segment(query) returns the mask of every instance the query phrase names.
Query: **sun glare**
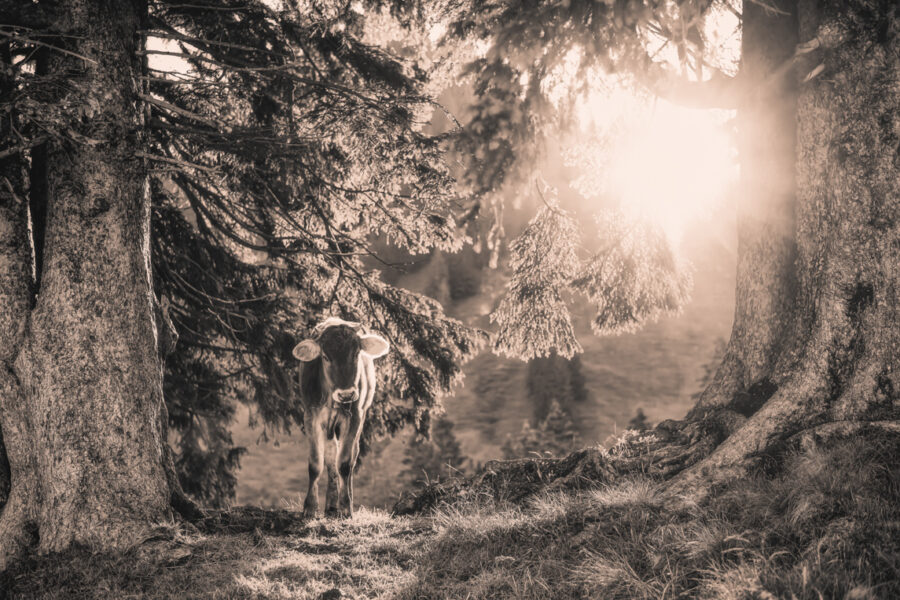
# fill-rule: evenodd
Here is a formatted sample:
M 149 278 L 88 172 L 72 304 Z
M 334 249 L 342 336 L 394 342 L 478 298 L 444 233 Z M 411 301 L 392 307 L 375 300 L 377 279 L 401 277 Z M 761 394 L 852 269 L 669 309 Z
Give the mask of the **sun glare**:
M 724 115 L 712 111 L 690 110 L 659 101 L 652 110 L 611 148 L 608 191 L 618 199 L 624 212 L 653 221 L 665 231 L 673 242 L 679 242 L 687 226 L 693 221 L 709 216 L 719 202 L 725 200 L 729 186 L 737 177 L 737 165 L 733 145 L 723 126 Z
M 567 151 L 566 164 L 580 171 L 571 185 L 587 199 L 607 205 L 616 204 L 625 214 L 649 220 L 662 228 L 674 243 L 680 242 L 686 228 L 696 221 L 710 216 L 720 203 L 728 199 L 738 175 L 738 161 L 733 139 L 728 130 L 734 111 L 689 109 L 636 93 L 633 85 L 598 71 L 590 75 L 590 93 L 584 95 L 576 106 L 575 117 L 579 125 L 576 144 Z M 704 22 L 709 52 L 704 57 L 706 64 L 728 75 L 737 70 L 740 53 L 740 24 L 735 10 L 722 3 L 711 9 Z M 654 40 L 650 34 L 648 50 L 675 72 L 682 70 L 675 48 L 663 38 Z M 712 75 L 712 69 L 706 68 L 691 76 L 706 79 Z
M 586 197 L 614 203 L 627 215 L 649 220 L 658 225 L 677 245 L 690 224 L 711 215 L 719 203 L 726 199 L 738 173 L 735 147 L 727 129 L 731 112 L 682 108 L 662 100 L 648 101 L 621 88 L 597 94 L 580 107 L 579 116 L 583 131 L 589 131 L 600 140 L 586 146 L 592 155 L 569 163 L 580 168 L 582 174 L 573 184 Z

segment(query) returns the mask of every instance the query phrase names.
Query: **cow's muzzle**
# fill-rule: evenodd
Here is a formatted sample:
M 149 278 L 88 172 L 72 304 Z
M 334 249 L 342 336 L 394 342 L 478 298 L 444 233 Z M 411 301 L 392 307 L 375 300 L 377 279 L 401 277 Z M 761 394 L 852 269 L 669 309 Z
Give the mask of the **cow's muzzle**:
M 337 402 L 344 403 L 349 403 L 355 401 L 358 397 L 357 390 L 353 389 L 346 389 L 344 390 L 335 390 L 333 393 L 333 397 Z

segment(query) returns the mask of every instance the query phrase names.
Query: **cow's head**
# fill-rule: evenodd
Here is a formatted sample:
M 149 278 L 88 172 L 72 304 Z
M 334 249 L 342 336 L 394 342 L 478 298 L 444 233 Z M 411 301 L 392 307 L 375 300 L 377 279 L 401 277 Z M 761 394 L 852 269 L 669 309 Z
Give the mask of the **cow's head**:
M 373 334 L 362 334 L 359 324 L 330 319 L 314 330 L 315 338 L 305 339 L 293 349 L 293 356 L 300 361 L 308 363 L 321 359 L 322 372 L 325 378 L 325 389 L 331 390 L 332 396 L 339 401 L 350 401 L 356 399 L 359 380 L 362 375 L 361 362 L 361 355 L 377 358 L 387 354 L 390 344 L 380 336 Z

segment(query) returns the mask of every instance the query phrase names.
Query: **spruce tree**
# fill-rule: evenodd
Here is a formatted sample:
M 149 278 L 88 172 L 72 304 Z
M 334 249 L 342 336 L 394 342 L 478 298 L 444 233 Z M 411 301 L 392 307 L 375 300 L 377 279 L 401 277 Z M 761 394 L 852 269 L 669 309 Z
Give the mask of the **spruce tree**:
M 530 456 L 553 457 L 563 457 L 580 447 L 581 443 L 580 436 L 570 416 L 562 407 L 558 401 L 552 400 L 547 415 L 533 427 L 527 420 L 523 423 L 522 432 L 518 435 L 512 435 L 508 437 L 501 449 L 505 459 L 525 458 Z
M 359 17 L 346 2 L 317 3 L 317 9 L 255 0 L 126 2 L 68 0 L 2 1 L 0 17 L 0 349 L 0 569 L 35 541 L 27 532 L 38 531 L 40 551 L 59 550 L 77 542 L 104 549 L 125 546 L 175 511 L 197 516 L 183 489 L 205 502 L 218 503 L 232 494 L 239 455 L 227 430 L 237 401 L 250 405 L 254 422 L 286 430 L 303 421 L 295 396 L 292 345 L 326 315 L 359 321 L 389 339 L 393 353 L 380 364 L 379 396 L 367 422 L 366 439 L 395 432 L 406 424 L 427 432 L 432 411 L 459 377 L 461 365 L 484 341 L 483 335 L 448 317 L 432 299 L 383 283 L 378 271 L 389 268 L 371 245 L 376 236 L 412 253 L 459 250 L 465 238 L 457 223 L 460 202 L 445 160 L 445 139 L 425 133 L 423 114 L 431 105 L 418 74 L 384 51 L 360 41 Z M 174 451 L 167 445 L 169 426 L 174 429 Z
M 412 481 L 413 485 L 418 486 L 443 480 L 463 474 L 468 462 L 453 431 L 454 423 L 449 419 L 443 417 L 434 421 L 429 439 L 417 435 L 407 447 L 403 461 L 405 467 L 400 476 L 404 482 Z

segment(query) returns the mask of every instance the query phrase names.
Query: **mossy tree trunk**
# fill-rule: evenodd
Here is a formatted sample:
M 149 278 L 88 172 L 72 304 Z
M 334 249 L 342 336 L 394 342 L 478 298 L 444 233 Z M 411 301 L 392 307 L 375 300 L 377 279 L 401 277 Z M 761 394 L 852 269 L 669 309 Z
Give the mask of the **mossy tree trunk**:
M 742 199 L 736 316 L 730 347 L 716 379 L 689 416 L 688 428 L 715 450 L 680 473 L 670 487 L 679 494 L 701 495 L 715 483 L 744 475 L 791 440 L 821 432 L 851 431 L 855 425 L 895 425 L 900 417 L 900 146 L 900 12 L 893 0 L 870 2 L 829 2 L 802 0 L 779 5 L 787 14 L 768 11 L 753 2 L 745 2 L 743 68 L 756 85 L 741 110 L 743 187 L 749 194 Z M 805 42 L 789 80 L 781 83 L 768 76 L 795 53 L 782 40 Z
M 170 484 L 167 478 L 161 371 L 150 274 L 149 227 L 150 207 L 145 167 L 135 153 L 143 144 L 141 110 L 135 99 L 141 73 L 137 50 L 147 5 L 137 0 L 67 0 L 54 3 L 56 30 L 69 36 L 69 50 L 90 60 L 57 53 L 48 61 L 50 74 L 65 72 L 67 116 L 78 115 L 72 141 L 52 141 L 48 147 L 47 208 L 40 288 L 34 289 L 22 158 L 10 157 L 0 164 L 0 414 L 0 430 L 8 461 L 9 491 L 0 518 L 0 570 L 17 554 L 37 541 L 39 551 L 58 551 L 78 542 L 97 548 L 121 548 L 135 544 L 152 525 L 170 519 Z

